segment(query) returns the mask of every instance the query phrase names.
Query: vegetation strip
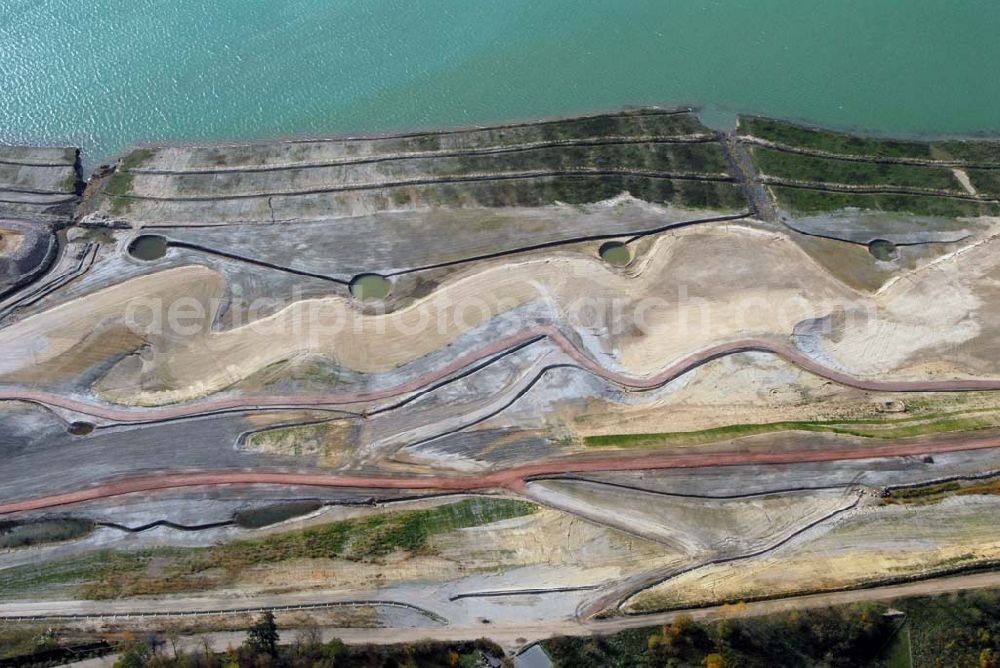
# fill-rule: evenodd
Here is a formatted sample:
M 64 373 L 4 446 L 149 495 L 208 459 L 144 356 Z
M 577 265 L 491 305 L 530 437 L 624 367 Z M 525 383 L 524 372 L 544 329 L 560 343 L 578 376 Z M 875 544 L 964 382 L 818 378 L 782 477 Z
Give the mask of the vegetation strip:
M 966 193 L 942 191 L 924 188 L 901 187 L 893 185 L 856 185 L 821 182 L 800 181 L 778 177 L 762 176 L 761 181 L 768 185 L 775 185 L 787 188 L 814 190 L 843 193 L 905 195 L 914 195 L 939 198 L 964 200 L 992 204 L 1000 203 L 1000 199 L 991 195 L 975 195 Z
M 114 193 L 109 193 L 112 197 L 140 201 L 210 202 L 227 200 L 256 199 L 281 196 L 288 197 L 344 192 L 388 189 L 411 186 L 494 181 L 528 180 L 541 178 L 567 176 L 593 177 L 608 176 L 630 176 L 673 181 L 692 181 L 730 183 L 734 181 L 730 176 L 687 173 L 676 174 L 654 170 L 602 169 L 577 169 L 573 170 L 542 170 L 519 172 L 453 175 L 440 177 L 420 177 L 380 182 L 360 183 L 299 190 L 195 196 L 165 196 L 137 195 L 130 192 L 131 186 L 126 190 L 116 188 Z
M 127 170 L 133 174 L 173 176 L 279 172 L 283 171 L 316 169 L 333 167 L 382 163 L 406 160 L 415 160 L 514 153 L 553 148 L 569 147 L 608 146 L 642 144 L 710 144 L 715 142 L 715 137 L 708 134 L 695 135 L 635 136 L 607 137 L 544 141 L 512 145 L 461 149 L 381 154 L 374 154 L 363 157 L 350 157 L 320 162 L 287 163 L 272 165 L 253 165 L 175 170 L 143 167 L 137 167 Z
M 980 163 L 961 160 L 929 159 L 838 153 L 790 145 L 772 141 L 751 135 L 738 135 L 739 141 L 786 153 L 835 160 L 881 164 L 889 164 L 908 165 L 920 167 L 965 168 L 975 169 L 994 170 L 1000 169 L 1000 162 L 994 162 Z
M 50 584 L 80 582 L 83 599 L 106 599 L 130 596 L 202 591 L 207 588 L 227 586 L 256 566 L 305 559 L 345 559 L 351 561 L 373 561 L 398 552 L 413 556 L 435 554 L 431 539 L 436 535 L 532 514 L 538 507 L 526 501 L 489 497 L 476 497 L 421 510 L 397 510 L 254 538 L 229 541 L 208 548 L 159 548 L 127 552 L 104 551 L 90 555 L 59 560 L 41 568 L 35 564 L 0 570 L 0 583 L 8 594 L 39 578 Z
M 879 420 L 869 420 L 787 421 L 768 423 L 729 425 L 696 431 L 635 434 L 617 434 L 584 436 L 584 445 L 591 447 L 656 447 L 675 444 L 698 444 L 762 434 L 787 431 L 802 431 L 838 434 L 880 439 L 903 438 L 935 433 L 975 430 L 1000 426 L 1000 415 L 995 419 L 961 418 L 979 413 L 1000 413 L 1000 409 L 979 409 L 943 414 Z

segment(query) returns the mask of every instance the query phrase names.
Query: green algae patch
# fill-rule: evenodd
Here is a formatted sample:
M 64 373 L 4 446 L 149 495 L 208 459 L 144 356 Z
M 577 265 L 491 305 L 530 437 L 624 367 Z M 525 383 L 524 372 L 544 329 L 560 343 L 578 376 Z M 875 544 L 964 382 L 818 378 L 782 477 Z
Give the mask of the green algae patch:
M 628 265 L 631 261 L 632 257 L 628 248 L 625 244 L 618 242 L 609 242 L 604 244 L 600 247 L 599 254 L 604 261 L 610 265 L 620 267 Z
M 358 275 L 353 278 L 349 284 L 349 288 L 352 296 L 360 301 L 381 300 L 388 296 L 391 289 L 391 282 L 386 278 L 380 275 L 372 273 Z
M 882 239 L 875 239 L 868 244 L 869 253 L 875 258 L 880 261 L 892 261 L 898 257 L 898 251 L 896 246 L 892 242 Z
M 86 536 L 93 530 L 94 524 L 90 520 L 74 518 L 61 518 L 27 522 L 18 522 L 0 521 L 0 549 L 7 549 L 72 540 Z
M 323 505 L 317 501 L 291 501 L 238 511 L 234 516 L 235 524 L 242 528 L 260 528 L 310 514 L 320 509 Z

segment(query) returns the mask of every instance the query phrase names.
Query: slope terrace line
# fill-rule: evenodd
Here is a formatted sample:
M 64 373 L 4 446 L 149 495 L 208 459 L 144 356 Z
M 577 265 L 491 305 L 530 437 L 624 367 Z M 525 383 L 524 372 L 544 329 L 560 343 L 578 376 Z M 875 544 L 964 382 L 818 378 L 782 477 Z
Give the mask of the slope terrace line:
M 170 169 L 151 167 L 135 167 L 124 170 L 130 173 L 140 175 L 184 176 L 189 175 L 208 175 L 232 173 L 262 173 L 325 168 L 343 166 L 371 164 L 407 160 L 423 160 L 439 158 L 507 154 L 551 148 L 630 145 L 639 144 L 688 144 L 715 143 L 714 135 L 704 133 L 683 135 L 656 135 L 614 136 L 556 140 L 474 148 L 384 153 L 360 157 L 332 158 L 324 161 L 279 163 L 269 165 L 257 164 L 222 167 L 198 167 L 186 169 Z
M 421 177 L 375 182 L 363 182 L 334 186 L 284 191 L 237 193 L 218 195 L 170 196 L 126 194 L 116 197 L 139 201 L 208 202 L 265 198 L 270 197 L 291 197 L 332 193 L 377 190 L 413 186 L 499 181 L 528 180 L 543 178 L 572 177 L 629 176 L 654 179 L 678 181 L 718 182 L 723 183 L 733 182 L 733 177 L 725 174 L 716 175 L 682 172 L 677 173 L 655 170 L 629 169 L 600 169 L 578 168 L 561 170 L 538 170 L 486 173 L 478 173 L 433 177 Z

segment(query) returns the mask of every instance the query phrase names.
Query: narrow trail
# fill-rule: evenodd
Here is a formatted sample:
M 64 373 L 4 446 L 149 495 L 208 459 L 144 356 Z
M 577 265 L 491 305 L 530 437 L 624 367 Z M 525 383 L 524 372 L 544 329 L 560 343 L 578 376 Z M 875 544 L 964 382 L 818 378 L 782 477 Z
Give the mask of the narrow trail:
M 286 472 L 209 471 L 169 472 L 126 478 L 73 491 L 0 504 L 0 514 L 43 509 L 108 498 L 132 493 L 218 485 L 283 485 L 346 488 L 458 491 L 509 490 L 523 495 L 526 482 L 535 477 L 555 474 L 614 471 L 808 463 L 938 454 L 995 448 L 1000 447 L 1000 436 L 979 439 L 955 438 L 872 445 L 864 447 L 817 451 L 777 452 L 726 452 L 691 454 L 635 454 L 555 460 L 517 467 L 488 474 L 444 476 L 410 476 L 317 474 Z
M 720 137 L 720 142 L 730 165 L 731 171 L 743 189 L 744 195 L 752 207 L 755 217 L 768 222 L 776 222 L 779 217 L 765 187 L 760 181 L 758 171 L 749 153 L 734 132 L 727 132 Z

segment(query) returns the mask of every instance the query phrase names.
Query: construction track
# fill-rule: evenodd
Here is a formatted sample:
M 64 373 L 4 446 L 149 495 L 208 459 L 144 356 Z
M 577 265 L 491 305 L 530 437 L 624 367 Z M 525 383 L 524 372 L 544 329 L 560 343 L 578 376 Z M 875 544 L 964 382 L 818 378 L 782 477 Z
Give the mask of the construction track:
M 710 361 L 732 354 L 748 352 L 772 353 L 806 371 L 848 387 L 869 391 L 892 392 L 951 392 L 1000 390 L 1000 379 L 968 379 L 905 381 L 863 379 L 823 366 L 792 347 L 760 339 L 746 339 L 720 344 L 686 356 L 652 376 L 639 377 L 608 370 L 590 358 L 553 325 L 541 325 L 526 330 L 459 357 L 446 365 L 403 384 L 373 392 L 226 398 L 159 408 L 130 409 L 72 399 L 48 392 L 21 388 L 0 389 L 0 400 L 18 400 L 59 408 L 94 417 L 122 423 L 146 423 L 198 416 L 233 410 L 252 411 L 279 408 L 306 408 L 358 404 L 392 398 L 422 389 L 463 369 L 496 355 L 542 338 L 548 338 L 581 367 L 599 377 L 627 389 L 640 391 L 658 388 L 680 376 Z
M 557 460 L 513 468 L 490 474 L 462 476 L 412 476 L 339 475 L 269 472 L 206 472 L 168 473 L 124 479 L 79 490 L 0 505 L 0 514 L 37 510 L 108 498 L 125 494 L 214 485 L 254 484 L 443 491 L 476 491 L 504 489 L 520 492 L 529 479 L 551 474 L 726 466 L 790 464 L 929 455 L 1000 447 L 1000 437 L 981 439 L 952 438 L 914 443 L 898 443 L 832 451 L 770 452 L 723 452 L 707 454 L 643 455 Z

